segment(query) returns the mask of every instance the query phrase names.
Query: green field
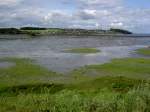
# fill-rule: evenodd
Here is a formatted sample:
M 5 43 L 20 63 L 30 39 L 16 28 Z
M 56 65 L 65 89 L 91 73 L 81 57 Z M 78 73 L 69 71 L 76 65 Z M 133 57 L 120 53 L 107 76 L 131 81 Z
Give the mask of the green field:
M 0 112 L 71 112 L 69 111 L 78 112 L 149 112 L 150 110 L 150 77 L 150 59 L 138 58 L 134 58 L 116 59 L 112 60 L 112 62 L 101 65 L 91 65 L 80 68 L 69 73 L 64 75 L 53 72 L 46 69 L 33 63 L 36 63 L 29 59 L 8 58 L 4 58 L 0 60 L 1 61 L 5 61 L 15 63 L 15 65 L 9 68 L 0 68 Z
M 32 36 L 43 35 L 49 35 L 58 34 L 63 32 L 63 30 L 59 29 L 48 29 L 44 30 L 20 30 L 26 34 L 28 34 Z

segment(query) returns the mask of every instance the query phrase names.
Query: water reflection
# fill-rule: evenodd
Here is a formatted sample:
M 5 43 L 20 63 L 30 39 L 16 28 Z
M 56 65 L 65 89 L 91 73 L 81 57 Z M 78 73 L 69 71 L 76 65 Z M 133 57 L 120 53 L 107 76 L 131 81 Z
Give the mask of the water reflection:
M 42 65 L 46 67 L 51 70 L 64 73 L 64 72 L 68 72 L 75 68 L 86 65 L 90 64 L 94 64 L 105 63 L 109 61 L 113 58 L 117 58 L 132 57 L 139 56 L 133 51 L 139 48 L 142 48 L 150 45 L 150 38 L 128 38 L 130 37 L 124 38 L 120 38 L 118 37 L 114 38 L 107 37 L 103 38 L 95 37 L 82 38 L 56 37 L 52 37 L 46 38 L 48 37 L 41 37 L 43 38 L 28 40 L 0 40 L 0 56 L 3 57 L 23 57 L 28 58 L 35 59 L 37 63 Z M 62 52 L 66 49 L 75 48 L 79 48 L 82 47 L 93 47 L 101 50 L 102 52 L 94 54 L 78 54 L 66 53 Z

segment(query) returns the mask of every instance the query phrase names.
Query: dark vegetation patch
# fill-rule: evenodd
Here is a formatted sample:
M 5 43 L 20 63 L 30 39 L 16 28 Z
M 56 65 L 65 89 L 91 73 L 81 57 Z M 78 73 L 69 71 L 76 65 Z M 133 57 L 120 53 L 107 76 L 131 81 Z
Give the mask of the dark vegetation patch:
M 22 34 L 23 32 L 18 29 L 14 28 L 0 28 L 0 34 Z
M 120 29 L 116 29 L 112 28 L 109 30 L 115 33 L 117 33 L 128 34 L 132 34 L 132 32 L 126 30 Z
M 7 87 L 0 89 L 0 95 L 9 95 L 7 96 L 12 95 L 27 94 L 33 93 L 33 94 L 37 93 L 35 94 L 41 94 L 48 93 L 53 94 L 62 90 L 62 88 L 63 90 L 65 86 L 62 84 L 50 84 L 47 83 L 43 84 L 29 84 L 23 85 L 13 86 Z
M 76 85 L 74 85 L 74 87 L 82 90 L 99 90 L 101 89 L 106 88 L 113 91 L 120 92 L 127 92 L 132 89 L 135 88 L 136 88 L 144 84 L 149 82 L 149 81 L 137 79 L 127 78 L 122 76 L 116 77 L 106 76 L 108 77 L 103 77 L 95 79 L 90 81 L 84 82 L 82 82 Z
M 28 84 L 24 85 L 12 86 L 4 87 L 0 89 L 0 94 L 1 96 L 5 95 L 7 96 L 11 95 L 28 94 L 46 94 L 44 93 L 54 94 L 60 91 L 65 90 L 71 90 L 84 91 L 82 92 L 88 91 L 86 92 L 93 91 L 97 91 L 97 92 L 105 88 L 106 88 L 111 91 L 118 92 L 120 92 L 125 93 L 134 88 L 137 88 L 141 86 L 142 85 L 144 85 L 149 82 L 145 80 L 141 80 L 131 79 L 125 77 L 119 76 L 121 77 L 104 77 L 89 81 L 81 82 L 83 83 L 69 84 L 56 84 L 52 83 L 34 84 Z
M 21 27 L 20 30 L 46 30 L 47 28 L 34 27 Z

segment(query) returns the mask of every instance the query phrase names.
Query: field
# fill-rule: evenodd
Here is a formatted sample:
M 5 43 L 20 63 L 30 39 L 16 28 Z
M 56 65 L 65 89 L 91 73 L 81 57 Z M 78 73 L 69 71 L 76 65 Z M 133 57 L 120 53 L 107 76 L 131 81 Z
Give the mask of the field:
M 43 35 L 49 35 L 58 34 L 58 35 L 64 31 L 60 29 L 48 29 L 46 30 L 20 30 L 26 34 L 28 34 L 32 36 Z
M 112 62 L 101 65 L 91 65 L 80 68 L 73 71 L 69 73 L 64 75 L 53 72 L 46 69 L 38 65 L 34 64 L 34 61 L 29 59 L 9 58 L 4 58 L 0 60 L 0 62 L 8 61 L 7 62 L 15 63 L 14 66 L 7 68 L 0 68 L 0 112 L 71 112 L 69 111 L 78 112 L 150 112 L 150 83 L 149 79 L 150 71 L 150 59 L 140 58 L 134 58 L 116 59 L 112 60 Z

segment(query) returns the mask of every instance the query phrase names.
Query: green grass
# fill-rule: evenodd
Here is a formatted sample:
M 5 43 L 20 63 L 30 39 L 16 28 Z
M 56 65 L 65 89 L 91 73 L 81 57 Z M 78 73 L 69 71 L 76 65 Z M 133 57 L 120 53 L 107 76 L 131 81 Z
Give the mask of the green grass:
M 63 78 L 58 81 L 54 81 L 53 79 L 63 77 L 58 74 L 53 72 L 34 64 L 32 60 L 28 59 L 8 58 L 3 58 L 5 59 L 0 59 L 0 61 L 5 61 L 9 62 L 16 63 L 16 65 L 9 68 L 0 68 L 0 112 L 149 112 L 150 110 L 150 76 L 150 59 L 138 58 L 134 58 L 116 59 L 112 60 L 112 62 L 101 65 L 89 65 L 73 71 L 64 77 L 69 77 L 69 78 L 65 80 Z
M 73 71 L 69 74 L 75 75 L 73 76 L 76 77 L 77 80 L 83 79 L 84 81 L 84 78 L 89 79 L 97 77 L 110 76 L 123 76 L 131 78 L 144 79 L 150 79 L 150 60 L 148 57 L 147 59 L 141 58 L 126 58 L 122 59 L 113 59 L 112 62 L 103 64 L 104 65 L 89 65 Z
M 11 86 L 19 85 L 24 84 L 32 84 L 44 82 L 48 82 L 53 77 L 57 77 L 58 75 L 57 73 L 50 71 L 38 65 L 32 64 L 33 62 L 32 60 L 28 59 L 9 58 L 3 58 L 5 59 L 0 59 L 0 61 L 5 61 L 15 63 L 15 66 L 14 66 L 7 68 L 0 68 L 0 87 Z
M 141 54 L 146 56 L 150 56 L 150 47 L 146 48 L 138 49 L 137 52 L 139 54 Z
M 99 53 L 101 51 L 95 48 L 74 48 L 72 49 L 66 50 L 66 52 L 73 53 L 81 53 L 85 54 L 94 53 Z
M 54 94 L 49 94 L 49 92 L 48 91 L 43 94 L 20 94 L 13 97 L 0 97 L 0 108 L 1 112 L 73 112 L 123 112 L 149 112 L 150 110 L 150 89 L 145 84 L 145 86 L 137 88 L 135 88 L 131 90 L 126 93 L 120 93 L 112 92 L 106 89 L 99 90 L 92 92 L 87 91 L 71 90 L 65 89 Z
M 125 93 L 131 89 L 132 89 L 139 86 L 139 85 L 144 84 L 149 82 L 149 81 L 138 79 L 129 78 L 121 76 L 111 77 L 113 76 L 104 76 L 106 77 L 102 77 L 86 81 L 80 82 L 76 84 L 73 84 L 72 87 L 75 88 L 79 89 L 80 90 L 91 91 L 95 91 L 107 88 L 108 90 L 116 92 L 120 92 Z

